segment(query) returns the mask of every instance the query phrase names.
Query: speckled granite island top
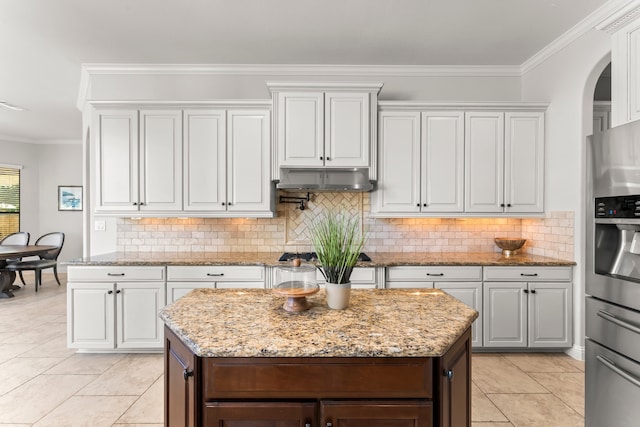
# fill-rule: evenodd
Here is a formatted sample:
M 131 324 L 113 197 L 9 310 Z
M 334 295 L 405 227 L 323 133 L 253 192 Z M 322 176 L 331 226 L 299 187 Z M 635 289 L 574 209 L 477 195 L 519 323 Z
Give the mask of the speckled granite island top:
M 219 289 L 196 289 L 161 311 L 160 316 L 171 330 L 197 355 L 203 357 L 437 357 L 443 355 L 478 316 L 477 312 L 438 289 L 412 290 L 396 289 L 392 290 L 352 289 L 350 305 L 346 310 L 332 310 L 327 307 L 323 290 L 308 298 L 313 308 L 301 313 L 290 313 L 281 308 L 285 298 L 274 294 L 272 290 L 250 289 L 241 290 Z
M 120 266 L 151 265 L 251 265 L 274 266 L 283 265 L 283 262 L 277 262 L 281 252 L 230 252 L 226 253 L 214 252 L 118 252 L 92 256 L 64 262 L 67 265 L 116 265 Z M 508 257 L 504 257 L 498 252 L 456 253 L 392 253 L 368 252 L 372 262 L 360 262 L 357 266 L 366 267 L 413 266 L 447 265 L 460 266 L 571 266 L 576 262 L 523 253 Z

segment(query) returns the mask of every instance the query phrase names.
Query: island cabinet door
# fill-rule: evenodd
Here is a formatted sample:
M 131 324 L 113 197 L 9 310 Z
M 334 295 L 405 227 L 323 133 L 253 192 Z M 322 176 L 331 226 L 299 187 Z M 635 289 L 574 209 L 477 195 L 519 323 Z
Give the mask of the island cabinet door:
M 196 419 L 195 386 L 197 369 L 195 356 L 167 329 L 165 329 L 166 338 L 165 347 L 165 425 L 169 427 L 194 427 L 198 424 Z
M 303 402 L 206 402 L 204 410 L 204 426 L 229 427 L 291 427 L 318 426 L 315 422 L 317 405 L 315 401 Z
M 423 400 L 400 400 L 387 401 L 383 400 L 349 401 L 342 401 L 322 400 L 320 406 L 320 426 L 345 427 L 385 427 L 389 426 L 400 427 L 428 427 L 433 426 L 433 407 L 431 401 Z
M 437 420 L 436 427 L 471 427 L 471 339 L 470 328 L 465 334 L 453 345 L 441 359 L 438 367 L 440 378 L 440 403 L 437 413 Z

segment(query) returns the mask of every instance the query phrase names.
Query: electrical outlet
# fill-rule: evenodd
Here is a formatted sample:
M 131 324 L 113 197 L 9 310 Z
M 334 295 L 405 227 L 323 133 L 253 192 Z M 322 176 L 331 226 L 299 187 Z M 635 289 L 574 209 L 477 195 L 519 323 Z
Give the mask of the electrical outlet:
M 96 220 L 94 223 L 94 230 L 97 231 L 105 231 L 106 229 L 106 221 L 104 220 Z

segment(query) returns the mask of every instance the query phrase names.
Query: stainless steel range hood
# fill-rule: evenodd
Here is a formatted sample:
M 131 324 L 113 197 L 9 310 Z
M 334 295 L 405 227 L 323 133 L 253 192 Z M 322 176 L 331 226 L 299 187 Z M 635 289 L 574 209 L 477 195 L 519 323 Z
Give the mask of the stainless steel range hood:
M 280 168 L 280 181 L 277 183 L 276 188 L 287 191 L 351 191 L 364 192 L 371 191 L 374 187 L 373 183 L 369 181 L 369 168 Z

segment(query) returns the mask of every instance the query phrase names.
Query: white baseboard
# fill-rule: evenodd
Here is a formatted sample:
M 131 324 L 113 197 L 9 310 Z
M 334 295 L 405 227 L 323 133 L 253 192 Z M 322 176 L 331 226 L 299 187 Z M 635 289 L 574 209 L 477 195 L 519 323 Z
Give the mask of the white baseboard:
M 566 354 L 577 360 L 584 361 L 585 359 L 585 347 L 583 346 L 574 345 L 573 347 L 565 351 Z

